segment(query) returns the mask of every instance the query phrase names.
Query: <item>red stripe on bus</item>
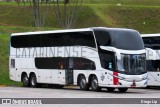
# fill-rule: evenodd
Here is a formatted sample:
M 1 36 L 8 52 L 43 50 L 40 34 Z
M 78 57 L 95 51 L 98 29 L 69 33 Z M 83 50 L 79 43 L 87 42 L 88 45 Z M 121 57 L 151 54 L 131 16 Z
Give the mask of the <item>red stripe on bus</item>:
M 118 78 L 114 76 L 118 76 L 118 72 L 113 72 L 113 76 L 114 74 L 113 79 L 113 83 L 114 85 L 118 85 Z

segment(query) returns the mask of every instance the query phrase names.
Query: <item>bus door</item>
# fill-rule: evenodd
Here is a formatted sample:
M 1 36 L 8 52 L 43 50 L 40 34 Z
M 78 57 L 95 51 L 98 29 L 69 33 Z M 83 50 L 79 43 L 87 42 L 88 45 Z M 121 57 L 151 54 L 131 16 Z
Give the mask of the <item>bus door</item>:
M 61 84 L 65 85 L 66 84 L 65 77 L 65 70 L 63 70 L 59 69 L 58 72 L 58 80 L 59 84 Z
M 59 62 L 60 69 L 58 69 L 58 83 L 64 85 L 66 84 L 65 75 L 65 64 L 66 62 L 64 60 Z
M 65 74 L 66 78 L 64 79 L 66 79 L 66 83 L 67 85 L 72 84 L 73 84 L 73 73 L 74 59 L 72 58 L 66 58 L 66 66 L 67 64 Z

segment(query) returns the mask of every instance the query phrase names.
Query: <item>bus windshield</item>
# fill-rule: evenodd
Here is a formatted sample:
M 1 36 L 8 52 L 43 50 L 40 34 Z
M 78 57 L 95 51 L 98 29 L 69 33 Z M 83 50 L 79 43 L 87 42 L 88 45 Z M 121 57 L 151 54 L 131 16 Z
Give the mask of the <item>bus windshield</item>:
M 146 59 L 145 61 L 146 57 L 145 54 L 135 55 L 133 55 L 121 54 L 121 60 L 118 60 L 117 62 L 117 66 L 118 70 L 120 73 L 124 73 L 130 75 L 137 75 L 146 73 L 146 62 L 145 64 Z

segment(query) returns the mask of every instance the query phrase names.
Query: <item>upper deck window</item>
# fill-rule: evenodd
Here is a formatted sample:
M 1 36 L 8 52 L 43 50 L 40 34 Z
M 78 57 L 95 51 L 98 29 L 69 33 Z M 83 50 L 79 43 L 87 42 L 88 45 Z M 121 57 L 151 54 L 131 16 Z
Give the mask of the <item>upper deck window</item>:
M 154 49 L 155 50 L 159 50 L 160 48 L 160 37 L 143 37 L 143 39 L 145 47 Z
M 83 32 L 73 32 L 61 33 L 57 33 L 41 34 L 24 35 L 16 36 L 12 36 L 11 39 L 11 46 L 15 48 L 21 48 L 38 47 L 50 47 L 67 46 L 86 46 L 94 48 L 96 47 L 95 44 L 94 35 L 93 37 L 93 32 L 89 31 L 85 31 Z

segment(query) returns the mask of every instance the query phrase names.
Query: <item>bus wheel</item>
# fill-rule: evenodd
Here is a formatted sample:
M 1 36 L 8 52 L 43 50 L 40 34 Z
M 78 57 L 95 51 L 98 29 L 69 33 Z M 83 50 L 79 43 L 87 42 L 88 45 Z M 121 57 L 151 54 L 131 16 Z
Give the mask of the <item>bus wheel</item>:
M 98 84 L 98 81 L 96 76 L 93 76 L 91 80 L 91 87 L 93 91 L 101 91 L 101 89 Z
M 85 91 L 89 90 L 89 86 L 87 82 L 86 84 L 86 78 L 83 76 L 81 76 L 79 81 L 80 89 L 83 90 L 87 90 Z
M 107 88 L 108 92 L 112 92 L 116 89 L 115 88 L 109 87 Z
M 118 88 L 119 92 L 123 93 L 127 91 L 129 89 L 127 88 Z
M 29 79 L 27 75 L 28 74 L 24 74 L 22 78 L 22 82 L 24 87 L 29 87 Z
M 36 75 L 34 74 L 32 74 L 30 78 L 30 81 L 31 87 L 35 88 L 36 86 L 37 88 L 37 82 Z

